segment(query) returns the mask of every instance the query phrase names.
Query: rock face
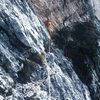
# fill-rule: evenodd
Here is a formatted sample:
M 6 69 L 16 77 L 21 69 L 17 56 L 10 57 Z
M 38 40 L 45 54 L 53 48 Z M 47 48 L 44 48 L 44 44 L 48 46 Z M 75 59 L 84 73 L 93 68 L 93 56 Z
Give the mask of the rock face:
M 52 27 L 54 31 L 56 29 L 54 28 L 59 29 L 65 25 L 67 25 L 65 26 L 75 23 L 73 22 L 81 21 L 85 21 L 90 19 L 92 9 L 88 1 L 89 0 L 31 0 L 34 6 L 35 10 L 36 11 L 38 16 L 39 16 L 44 22 L 47 17 L 49 17 L 50 18 L 52 22 Z
M 52 0 L 33 0 L 30 2 L 26 0 L 0 0 L 0 100 L 100 100 L 99 85 L 98 78 L 94 70 L 93 75 L 93 81 L 91 86 L 95 91 L 99 90 L 96 99 L 92 98 L 90 94 L 91 94 L 90 90 L 89 90 L 87 85 L 83 83 L 75 71 L 73 67 L 74 67 L 72 63 L 68 58 L 63 55 L 63 51 L 57 48 L 55 44 L 52 41 L 51 46 L 51 52 L 47 52 L 49 47 L 50 36 L 43 22 L 44 22 L 46 17 L 50 17 L 52 20 L 52 30 L 55 31 L 55 29 L 59 29 L 65 25 L 65 26 L 73 24 L 73 22 L 80 21 L 85 21 L 92 18 L 93 14 L 90 8 L 92 8 L 91 7 L 88 0 Z M 97 84 L 96 82 L 98 82 L 98 86 Z
M 58 30 L 58 34 L 55 38 L 55 43 L 59 45 L 57 46 L 64 51 L 64 55 L 67 57 L 69 57 L 72 61 L 74 67 L 73 67 L 78 76 L 82 82 L 88 86 L 92 99 L 95 100 L 99 98 L 97 94 L 99 93 L 99 89 L 97 89 L 99 87 L 100 71 L 100 67 L 99 69 L 100 61 L 99 63 L 100 58 L 99 57 L 100 52 L 100 47 L 98 45 L 98 41 L 100 34 L 96 26 L 93 22 L 78 22 L 73 25 L 73 28 L 64 28 L 59 31 Z M 95 84 L 95 89 L 93 85 L 93 84 Z M 63 42 L 60 42 L 61 41 Z M 96 89 L 96 92 L 95 90 Z

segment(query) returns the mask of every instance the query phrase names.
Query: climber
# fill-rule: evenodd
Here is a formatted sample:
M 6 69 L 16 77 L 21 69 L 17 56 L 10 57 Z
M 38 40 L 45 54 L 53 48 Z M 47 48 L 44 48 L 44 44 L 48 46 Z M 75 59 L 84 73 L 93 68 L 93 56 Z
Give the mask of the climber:
M 45 26 L 49 29 L 51 26 L 51 22 L 49 18 L 47 18 L 45 22 Z
M 52 33 L 51 26 L 52 24 L 50 18 L 46 18 L 46 21 L 44 23 L 47 28 L 47 29 L 49 33 L 50 37 L 48 45 L 48 50 L 46 51 L 50 52 L 51 42 L 51 31 Z

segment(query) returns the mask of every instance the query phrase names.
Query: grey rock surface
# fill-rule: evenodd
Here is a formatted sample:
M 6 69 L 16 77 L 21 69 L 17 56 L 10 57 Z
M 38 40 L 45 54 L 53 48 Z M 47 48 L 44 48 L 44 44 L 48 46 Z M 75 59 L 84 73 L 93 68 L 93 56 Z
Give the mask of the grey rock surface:
M 76 21 L 84 21 L 89 19 L 91 15 L 87 10 L 89 6 L 83 1 L 85 0 L 62 0 L 64 1 L 58 0 L 32 0 L 33 4 L 29 4 L 32 3 L 26 0 L 0 0 L 0 100 L 92 100 L 90 94 L 88 87 L 84 84 L 82 82 L 77 75 L 73 68 L 73 65 L 71 61 L 63 55 L 63 51 L 59 49 L 52 42 L 52 51 L 50 52 L 45 52 L 48 48 L 48 44 L 49 42 L 50 36 L 43 22 L 44 21 L 46 17 L 45 18 L 46 9 L 50 7 L 51 13 L 50 18 L 52 19 L 53 23 L 53 31 L 55 27 L 56 28 L 61 29 L 59 28 L 63 26 L 62 24 L 64 19 L 66 19 L 65 24 L 68 25 Z M 93 83 L 94 83 L 92 87 L 95 88 L 96 81 L 98 81 L 97 77 L 94 71 L 93 75 L 94 75 Z M 40 14 L 42 10 L 44 13 Z

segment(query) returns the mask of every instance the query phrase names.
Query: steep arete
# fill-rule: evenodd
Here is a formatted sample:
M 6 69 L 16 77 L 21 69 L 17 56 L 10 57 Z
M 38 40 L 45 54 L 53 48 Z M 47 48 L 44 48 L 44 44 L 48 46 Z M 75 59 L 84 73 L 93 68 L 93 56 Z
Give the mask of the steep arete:
M 59 31 L 61 28 L 74 23 L 74 22 L 78 21 L 78 17 L 82 22 L 92 19 L 91 17 L 92 15 L 85 9 L 84 11 L 83 7 L 88 9 L 88 5 L 90 4 L 85 5 L 85 4 L 87 0 L 79 0 L 79 5 L 77 0 L 77 2 L 72 2 L 76 0 L 57 0 L 59 1 L 53 0 L 40 0 L 37 2 L 38 0 L 33 0 L 33 3 L 28 0 L 0 0 L 0 100 L 95 100 L 99 100 L 100 98 L 99 80 L 95 70 L 92 70 L 93 80 L 92 78 L 91 88 L 86 84 L 82 81 L 75 69 L 71 58 L 64 55 L 64 53 L 63 49 L 59 49 L 57 45 L 53 41 L 55 40 L 50 40 L 51 38 L 49 34 L 49 32 L 47 28 L 44 24 L 45 19 L 45 15 L 39 14 L 40 10 L 37 8 L 39 3 L 40 7 L 46 3 L 48 9 L 49 3 L 50 3 L 52 8 L 54 9 L 54 3 L 55 3 L 59 4 L 55 6 L 56 7 L 55 10 L 58 10 L 58 12 L 57 16 L 56 15 L 51 15 L 56 11 L 52 10 L 51 12 L 50 10 L 51 14 L 50 20 L 52 17 L 52 28 L 55 35 L 57 29 L 57 27 Z M 73 4 L 73 7 L 77 8 L 77 12 L 75 13 L 74 9 L 75 8 L 71 9 L 70 8 Z M 72 13 L 73 11 L 73 15 L 76 19 L 74 21 L 74 19 L 70 13 Z M 66 9 L 68 8 L 70 9 L 69 14 L 68 14 Z M 60 17 L 59 18 L 59 20 L 55 20 L 56 17 Z M 83 14 L 83 17 L 79 16 L 79 15 Z M 97 93 L 97 89 L 99 89 L 98 94 L 95 93 Z M 94 93 L 93 97 L 90 93 Z M 70 17 L 72 19 L 67 19 L 67 17 L 69 18 Z M 43 9 L 46 10 L 45 6 Z M 61 4 L 61 6 L 59 8 L 59 5 Z M 82 7 L 80 5 L 84 4 Z M 59 9 L 61 7 L 60 11 L 59 13 Z M 52 2 L 52 4 L 50 2 L 53 1 Z M 67 5 L 68 2 L 68 6 Z M 63 12 L 63 16 L 62 15 Z

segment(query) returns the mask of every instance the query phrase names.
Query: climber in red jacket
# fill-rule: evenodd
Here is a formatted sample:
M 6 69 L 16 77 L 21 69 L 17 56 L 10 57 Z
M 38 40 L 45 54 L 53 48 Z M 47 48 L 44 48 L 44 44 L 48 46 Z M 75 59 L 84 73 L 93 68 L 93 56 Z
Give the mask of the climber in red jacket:
M 47 20 L 45 22 L 45 26 L 48 28 L 52 27 L 51 26 L 51 22 L 49 18 L 47 18 Z
M 51 30 L 51 26 L 52 24 L 50 19 L 48 17 L 44 23 L 45 23 L 45 27 L 46 26 L 50 36 L 51 36 Z M 51 37 L 50 38 L 48 45 L 48 50 L 46 51 L 50 52 L 51 42 Z

